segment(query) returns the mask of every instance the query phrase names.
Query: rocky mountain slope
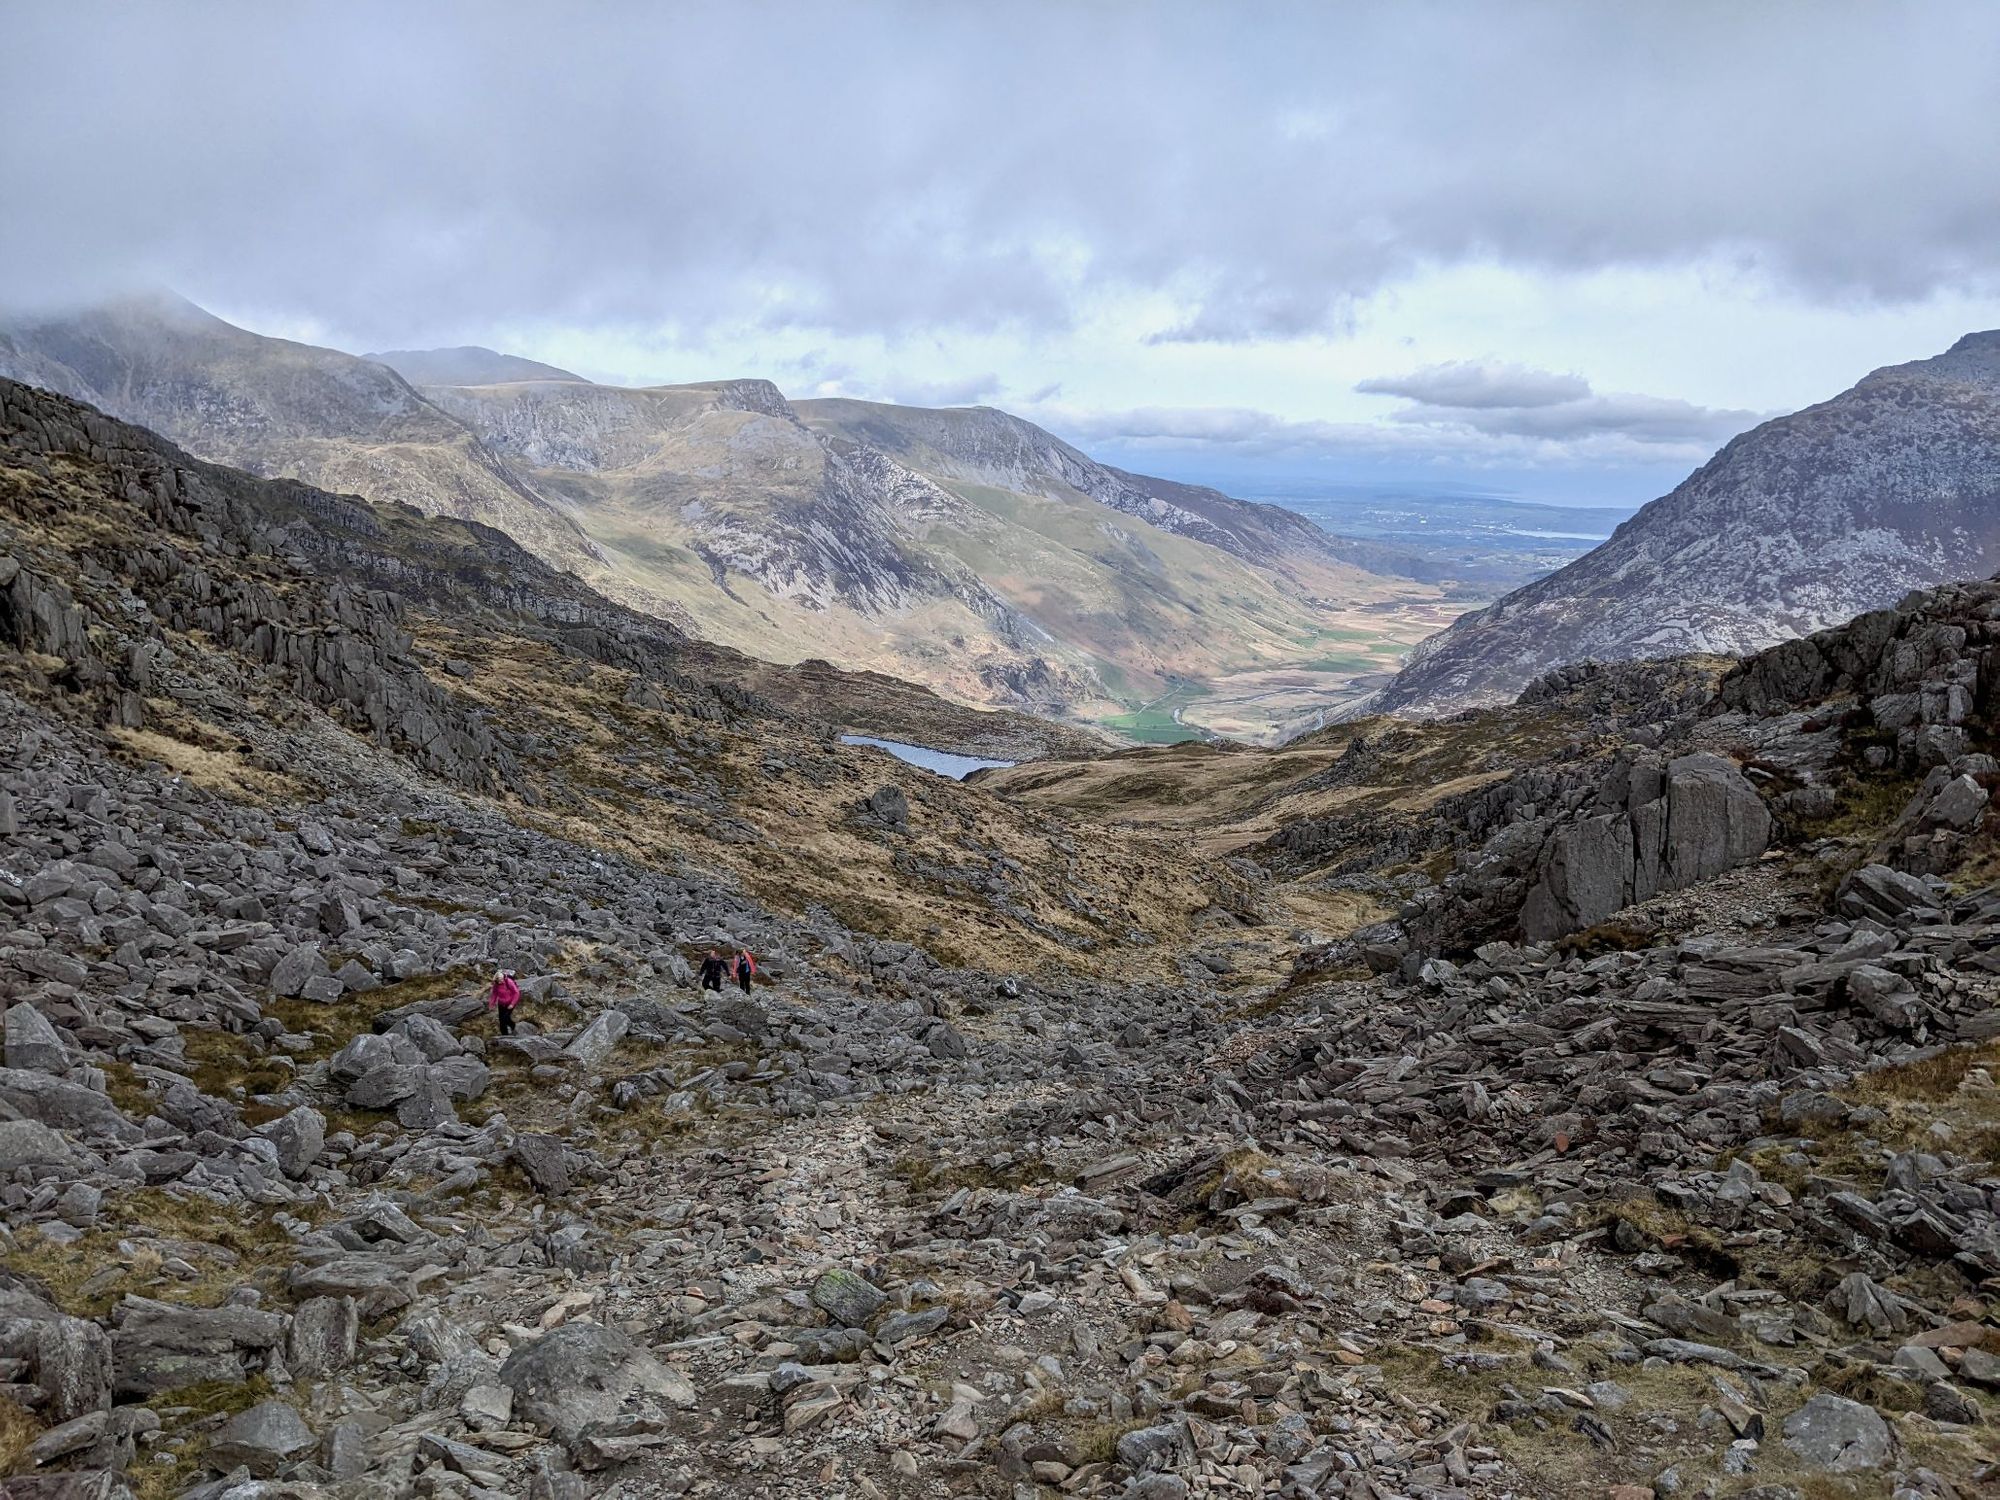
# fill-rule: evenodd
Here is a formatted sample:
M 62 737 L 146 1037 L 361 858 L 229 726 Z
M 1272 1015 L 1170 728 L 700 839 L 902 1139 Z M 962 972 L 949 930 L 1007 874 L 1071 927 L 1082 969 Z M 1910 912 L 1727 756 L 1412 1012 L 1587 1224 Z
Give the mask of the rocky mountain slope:
M 813 658 L 924 683 L 964 703 L 1011 706 L 1112 723 L 1170 698 L 1183 711 L 1233 678 L 1251 679 L 1215 722 L 1271 735 L 1319 691 L 1382 675 L 1399 650 L 1451 616 L 1437 586 L 1367 571 L 1291 512 L 1110 471 L 1029 425 L 996 413 L 905 413 L 910 424 L 995 425 L 1010 446 L 986 454 L 980 442 L 914 444 L 883 427 L 883 443 L 842 428 L 843 411 L 801 412 L 766 382 L 746 380 L 641 390 L 591 385 L 561 371 L 481 350 L 414 351 L 367 360 L 260 337 L 163 298 L 10 327 L 0 335 L 0 370 L 150 426 L 204 456 L 497 526 L 597 589 L 697 635 L 787 664 Z M 1275 684 L 1258 675 L 1286 669 L 1301 675 Z
M 1233 498 L 1214 489 L 1134 474 L 1096 461 L 1032 423 L 988 406 L 937 410 L 851 400 L 823 399 L 795 403 L 801 418 L 812 428 L 881 450 L 916 470 L 948 481 L 1059 500 L 1081 495 L 1160 529 L 1209 543 L 1253 565 L 1354 563 L 1362 545 L 1333 537 L 1290 509 Z
M 1892 603 L 1908 591 L 1957 578 L 1986 576 L 2000 566 L 2000 331 L 1970 334 L 1938 357 L 1875 371 L 1849 391 L 1739 436 L 1669 495 L 1653 502 L 1587 556 L 1457 622 L 1415 651 L 1395 681 L 1372 701 L 1377 709 L 1435 713 L 1509 698 L 1540 673 L 1565 662 L 1756 650 Z
M 1343 725 L 1276 752 L 1196 746 L 1044 760 L 959 785 L 837 742 L 845 704 L 908 713 L 913 697 L 816 667 L 802 688 L 612 603 L 487 529 L 224 470 L 61 398 L 0 382 L 0 1475 L 25 1500 L 377 1500 L 378 1496 L 1079 1497 L 1972 1496 L 1996 1480 L 1989 1427 L 2000 1385 L 2000 908 L 1989 797 L 2000 583 L 1949 588 L 1750 660 L 1574 669 L 1516 704 L 1444 723 Z M 696 990 L 689 960 L 745 945 L 762 960 L 751 994 Z M 496 1036 L 481 995 L 503 964 L 528 995 L 518 1035 Z

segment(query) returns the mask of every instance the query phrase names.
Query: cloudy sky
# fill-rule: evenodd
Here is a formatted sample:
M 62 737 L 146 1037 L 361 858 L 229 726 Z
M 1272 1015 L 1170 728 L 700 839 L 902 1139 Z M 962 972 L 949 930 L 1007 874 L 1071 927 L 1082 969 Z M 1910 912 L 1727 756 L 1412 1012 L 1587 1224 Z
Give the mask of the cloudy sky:
M 1267 480 L 1439 480 L 1580 500 L 1644 500 L 1759 416 L 1831 395 L 1872 367 L 1929 354 L 2000 318 L 2000 9 L 1985 3 L 1358 4 L 860 3 L 677 5 L 105 5 L 10 0 L 0 64 L 0 303 L 47 305 L 162 283 L 251 328 L 356 349 L 482 342 L 622 382 L 767 375 L 791 393 L 1009 406 L 1119 459 L 1255 491 Z

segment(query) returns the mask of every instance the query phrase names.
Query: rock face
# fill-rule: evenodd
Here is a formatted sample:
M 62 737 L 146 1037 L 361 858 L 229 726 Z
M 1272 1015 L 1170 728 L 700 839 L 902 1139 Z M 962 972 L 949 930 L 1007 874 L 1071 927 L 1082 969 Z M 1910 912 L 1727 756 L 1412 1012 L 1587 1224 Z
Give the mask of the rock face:
M 1731 760 L 1706 750 L 1671 757 L 1646 748 L 1627 747 L 1608 760 L 1583 762 L 1502 785 L 1504 801 L 1480 792 L 1476 826 L 1483 829 L 1441 885 L 1423 894 L 1403 912 L 1403 925 L 1423 950 L 1466 951 L 1487 937 L 1557 938 L 1599 924 L 1628 906 L 1696 885 L 1757 858 L 1770 844 L 1776 824 L 1762 796 Z
M 1745 654 L 1883 608 L 1913 589 L 1994 573 L 2000 555 L 2000 331 L 1969 334 L 1941 356 L 1876 371 L 1840 396 L 1739 435 L 1672 493 L 1651 503 L 1585 557 L 1465 617 L 1420 646 L 1373 707 L 1430 714 L 1510 699 L 1534 678 L 1559 663 L 1707 653 Z
M 1540 857 L 1538 876 L 1520 912 L 1521 931 L 1532 941 L 1552 938 L 1596 924 L 1626 906 L 1712 878 L 1765 852 L 1773 822 L 1760 796 L 1735 766 L 1713 754 L 1697 753 L 1661 764 L 1647 757 L 1622 764 L 1600 792 L 1597 805 L 1604 808 L 1556 830 Z

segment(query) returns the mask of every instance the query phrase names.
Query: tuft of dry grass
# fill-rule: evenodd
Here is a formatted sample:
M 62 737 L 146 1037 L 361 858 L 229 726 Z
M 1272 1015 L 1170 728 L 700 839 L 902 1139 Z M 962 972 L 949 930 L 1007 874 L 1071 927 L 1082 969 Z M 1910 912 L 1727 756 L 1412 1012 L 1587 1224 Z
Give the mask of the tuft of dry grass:
M 11 1400 L 0 1396 L 0 1475 L 24 1473 L 27 1467 L 27 1450 L 44 1429 L 32 1415 Z
M 1057 1180 L 1057 1171 L 1039 1155 L 1022 1155 L 1000 1166 L 990 1161 L 943 1163 L 920 1151 L 906 1154 L 892 1163 L 890 1170 L 915 1194 L 945 1196 L 961 1188 L 983 1188 L 1002 1191 L 1017 1191 L 1029 1185 Z
M 1650 1243 L 1682 1255 L 1706 1273 L 1731 1278 L 1741 1269 L 1736 1255 L 1725 1246 L 1721 1236 L 1707 1226 L 1690 1221 L 1687 1216 L 1648 1197 L 1635 1196 L 1601 1206 L 1591 1226 L 1609 1229 L 1622 1222 L 1634 1229 Z
M 1852 1088 L 1856 1096 L 1879 1104 L 1883 1099 L 1937 1103 L 1952 1099 L 1974 1067 L 2000 1065 L 2000 1042 L 1983 1046 L 1946 1048 L 1928 1056 L 1862 1073 Z
M 160 1449 L 173 1455 L 171 1462 L 150 1461 L 134 1465 L 126 1476 L 135 1500 L 171 1500 L 201 1476 L 207 1445 L 206 1429 L 271 1397 L 275 1392 L 267 1377 L 260 1374 L 241 1381 L 210 1381 L 164 1393 L 148 1403 L 163 1414 L 173 1413 L 164 1424 L 171 1435 L 183 1437 L 179 1449 Z
M 272 806 L 310 800 L 317 792 L 310 783 L 298 777 L 259 769 L 240 750 L 237 738 L 188 715 L 170 701 L 147 700 L 150 728 L 112 728 L 106 732 L 115 747 L 133 762 L 154 762 L 206 790 L 233 801 Z
M 1119 1422 L 1101 1422 L 1088 1424 L 1074 1432 L 1068 1440 L 1079 1466 L 1100 1463 L 1110 1463 L 1115 1459 L 1118 1442 L 1127 1434 L 1146 1426 L 1144 1419 L 1135 1419 Z
M 1655 945 L 1661 938 L 1658 930 L 1615 918 L 1558 939 L 1556 950 L 1564 956 L 1590 958 L 1614 952 L 1638 951 Z

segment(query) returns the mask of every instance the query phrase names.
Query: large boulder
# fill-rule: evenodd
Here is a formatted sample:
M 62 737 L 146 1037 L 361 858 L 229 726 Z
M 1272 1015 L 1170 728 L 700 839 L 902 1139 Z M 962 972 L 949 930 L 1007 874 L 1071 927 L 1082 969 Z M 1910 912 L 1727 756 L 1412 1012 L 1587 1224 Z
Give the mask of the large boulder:
M 128 1295 L 115 1310 L 116 1325 L 111 1336 L 116 1393 L 124 1397 L 142 1399 L 208 1380 L 240 1380 L 285 1341 L 287 1329 L 284 1316 L 238 1305 L 212 1309 L 191 1308 Z
M 0 1177 L 11 1178 L 15 1171 L 25 1166 L 73 1170 L 78 1164 L 77 1153 L 61 1134 L 37 1121 L 24 1119 L 0 1121 Z
M 254 1477 L 268 1478 L 312 1452 L 316 1439 L 296 1410 L 280 1400 L 260 1402 L 231 1418 L 211 1439 L 203 1457 L 210 1466 L 226 1471 L 236 1465 L 246 1466 Z
M 838 1323 L 854 1328 L 864 1328 L 887 1301 L 887 1294 L 854 1272 L 836 1267 L 826 1271 L 815 1282 L 810 1293 L 812 1301 Z
M 318 1378 L 331 1375 L 352 1365 L 358 1355 L 359 1307 L 353 1297 L 313 1297 L 300 1304 L 292 1318 L 287 1341 L 287 1364 L 294 1375 Z
M 110 1406 L 113 1383 L 113 1354 L 110 1341 L 96 1322 L 60 1315 L 37 1326 L 35 1333 L 36 1382 L 43 1395 L 42 1416 L 58 1424 Z
M 560 1138 L 551 1134 L 523 1132 L 516 1136 L 510 1152 L 511 1160 L 519 1166 L 538 1192 L 556 1196 L 568 1191 L 571 1181 L 566 1148 Z
M 629 1017 L 621 1010 L 608 1010 L 599 1014 L 564 1049 L 568 1055 L 584 1068 L 595 1068 L 601 1065 L 629 1028 Z
M 18 1116 L 59 1129 L 93 1131 L 125 1138 L 136 1134 L 135 1127 L 123 1116 L 107 1095 L 44 1072 L 8 1067 L 0 1068 L 0 1102 Z
M 1782 1423 L 1782 1437 L 1785 1447 L 1803 1463 L 1815 1469 L 1843 1472 L 1877 1468 L 1889 1460 L 1894 1450 L 1894 1437 L 1887 1423 L 1873 1407 L 1841 1397 L 1823 1393 L 1814 1396 Z
M 394 1031 L 408 1039 L 430 1061 L 435 1063 L 465 1052 L 464 1046 L 448 1027 L 429 1014 L 416 1013 L 404 1017 L 395 1024 Z
M 167 1086 L 155 1103 L 155 1113 L 190 1135 L 209 1133 L 231 1139 L 243 1136 L 244 1129 L 235 1106 L 227 1101 L 205 1093 L 189 1081 L 177 1080 Z
M 395 1034 L 364 1033 L 353 1038 L 329 1060 L 328 1069 L 331 1076 L 341 1084 L 351 1084 L 379 1066 L 387 1064 L 418 1066 L 426 1061 L 425 1056 L 409 1038 Z
M 1522 930 L 1532 939 L 1555 936 L 1600 922 L 1631 902 L 1635 864 L 1631 820 L 1624 813 L 1591 816 L 1555 833 L 1537 882 L 1521 912 Z
M 4 1061 L 7 1068 L 60 1074 L 69 1067 L 68 1051 L 54 1027 L 32 1004 L 17 1003 L 7 1008 L 4 1020 Z
M 330 978 L 330 971 L 317 945 L 305 944 L 293 948 L 277 963 L 270 976 L 270 986 L 277 995 L 288 998 L 300 997 L 314 980 Z
M 1598 924 L 1623 907 L 1704 881 L 1759 856 L 1769 846 L 1773 820 L 1756 790 L 1731 761 L 1699 752 L 1662 763 L 1655 757 L 1626 756 L 1615 763 L 1604 779 L 1591 812 L 1555 827 L 1542 847 L 1520 915 L 1521 934 L 1532 941 L 1543 941 Z
M 287 1273 L 286 1286 L 294 1298 L 335 1297 L 352 1298 L 358 1305 L 361 1318 L 372 1320 L 407 1307 L 414 1297 L 410 1272 L 377 1252 L 347 1254 L 315 1265 L 296 1265 Z
M 390 1108 L 418 1093 L 426 1081 L 425 1064 L 384 1061 L 368 1069 L 348 1086 L 346 1097 L 349 1104 L 357 1108 L 382 1110 Z
M 260 1127 L 258 1133 L 270 1140 L 276 1148 L 280 1168 L 288 1178 L 302 1179 L 319 1160 L 324 1150 L 326 1120 L 322 1113 L 309 1105 L 299 1105 L 283 1116 Z
M 1761 855 L 1769 845 L 1773 822 L 1761 797 L 1736 766 L 1718 755 L 1700 753 L 1676 758 L 1667 766 L 1666 787 L 1667 808 L 1662 850 L 1660 890 L 1673 890 L 1704 881 Z M 1635 899 L 1645 899 L 1655 892 L 1636 890 Z
M 571 1322 L 514 1351 L 500 1368 L 498 1380 L 514 1394 L 514 1413 L 547 1428 L 566 1444 L 574 1445 L 592 1429 L 612 1422 L 625 1413 L 663 1407 L 688 1408 L 698 1399 L 690 1382 L 614 1327 L 588 1322 Z

